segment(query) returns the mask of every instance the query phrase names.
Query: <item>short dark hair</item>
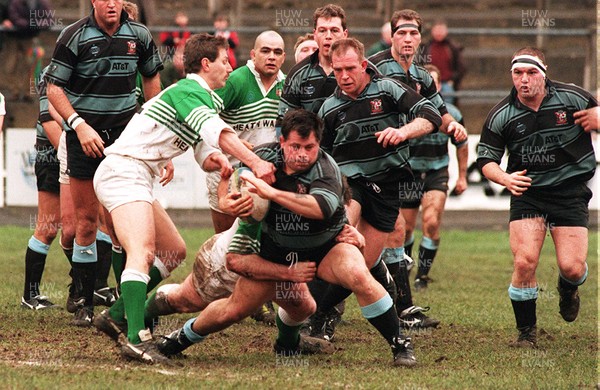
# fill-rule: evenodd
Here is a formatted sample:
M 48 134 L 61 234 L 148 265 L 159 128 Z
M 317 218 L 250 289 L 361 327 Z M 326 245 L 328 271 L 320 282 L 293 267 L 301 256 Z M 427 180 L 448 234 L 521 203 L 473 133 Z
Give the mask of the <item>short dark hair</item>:
M 336 41 L 332 44 L 330 50 L 329 55 L 331 60 L 334 53 L 345 53 L 348 49 L 352 48 L 358 55 L 359 61 L 365 60 L 365 50 L 364 46 L 360 41 L 355 38 L 344 38 Z
M 290 110 L 284 115 L 281 128 L 281 134 L 285 140 L 287 140 L 291 132 L 295 131 L 299 134 L 301 138 L 305 139 L 309 137 L 311 133 L 314 133 L 316 139 L 320 142 L 322 137 L 323 129 L 323 121 L 319 116 L 312 112 L 302 109 Z
M 543 64 L 547 66 L 544 53 L 541 49 L 531 46 L 526 46 L 517 50 L 513 55 L 511 59 L 511 60 L 515 58 L 516 56 L 521 55 L 529 55 L 537 57 L 543 62 Z
M 329 4 L 322 7 L 316 9 L 313 15 L 313 19 L 314 29 L 316 29 L 317 23 L 318 18 L 324 18 L 329 19 L 337 17 L 341 19 L 341 22 L 343 30 L 347 29 L 345 12 L 343 8 L 335 4 Z
M 201 60 L 206 57 L 210 62 L 214 62 L 218 57 L 220 49 L 228 50 L 229 46 L 227 40 L 223 37 L 218 37 L 205 33 L 193 35 L 187 40 L 184 49 L 184 68 L 186 73 L 198 73 L 201 68 Z
M 397 29 L 396 26 L 399 20 L 415 20 L 417 24 L 419 33 L 422 29 L 422 21 L 421 17 L 419 13 L 413 10 L 409 9 L 402 9 L 404 10 L 395 11 L 391 18 L 392 36 Z

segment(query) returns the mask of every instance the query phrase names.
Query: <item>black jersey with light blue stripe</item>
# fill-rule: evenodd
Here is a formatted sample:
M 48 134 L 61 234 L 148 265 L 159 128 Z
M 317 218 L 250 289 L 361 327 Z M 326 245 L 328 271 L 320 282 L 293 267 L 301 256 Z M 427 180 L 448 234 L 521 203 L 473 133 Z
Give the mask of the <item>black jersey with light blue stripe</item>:
M 97 131 L 114 128 L 124 128 L 136 110 L 136 77 L 138 70 L 143 76 L 152 77 L 163 68 L 157 49 L 147 28 L 143 25 L 127 19 L 127 13 L 122 11 L 119 29 L 110 37 L 96 23 L 93 10 L 91 15 L 78 21 L 64 29 L 59 36 L 46 77 L 49 82 L 62 87 L 75 111 L 91 126 Z M 65 123 L 65 131 L 71 129 Z
M 438 132 L 433 134 L 428 134 L 419 138 L 409 140 L 410 159 L 409 160 L 412 170 L 416 172 L 426 172 L 430 170 L 437 170 L 445 168 L 449 166 L 448 143 L 449 139 L 456 148 L 467 146 L 467 139 L 461 142 L 457 142 L 454 137 L 449 137 L 446 133 Z M 464 125 L 462 115 L 458 108 L 450 103 L 446 103 L 446 107 L 448 111 L 457 122 Z
M 432 102 L 442 116 L 448 112 L 445 104 L 438 92 L 434 81 L 428 71 L 423 67 L 412 63 L 407 71 L 392 57 L 391 48 L 372 55 L 369 59 L 377 68 L 382 75 L 396 79 L 406 84 L 416 91 L 421 95 Z
M 281 147 L 277 142 L 257 146 L 254 151 L 262 159 L 274 164 L 276 168 L 276 180 L 273 186 L 278 189 L 299 194 L 306 194 L 314 196 L 324 216 L 323 220 L 312 219 L 301 216 L 282 206 L 275 201 L 271 201 L 270 208 L 262 224 L 263 233 L 269 236 L 279 247 L 294 250 L 308 250 L 319 247 L 333 240 L 342 229 L 346 220 L 343 202 L 343 194 L 342 177 L 339 169 L 332 157 L 320 149 L 316 163 L 309 170 L 297 174 L 289 175 L 284 172 L 285 161 Z
M 437 129 L 441 124 L 441 116 L 432 103 L 401 82 L 385 77 L 368 67 L 367 71 L 371 77 L 371 81 L 356 99 L 351 99 L 338 88 L 333 95 L 325 101 L 319 113 L 324 121 L 324 132 L 321 147 L 332 155 L 344 175 L 353 179 L 362 178 L 372 181 L 398 181 L 411 174 L 409 163 L 409 145 L 407 141 L 394 146 L 383 147 L 377 140 L 375 133 L 390 127 L 399 128 L 417 118 L 428 119 Z
M 301 108 L 312 112 L 317 113 L 327 97 L 331 96 L 338 84 L 332 71 L 328 76 L 319 63 L 319 52 L 318 50 L 294 66 L 290 71 L 286 78 L 281 98 L 279 104 L 279 116 L 283 117 L 287 111 Z
M 527 169 L 526 175 L 532 179 L 531 188 L 551 187 L 560 185 L 568 181 L 586 181 L 592 178 L 595 172 L 596 162 L 590 134 L 574 123 L 573 112 L 597 106 L 597 102 L 591 94 L 576 85 L 547 80 L 546 88 L 547 94 L 536 113 L 517 99 L 517 90 L 513 88 L 510 95 L 504 99 L 490 111 L 482 131 L 478 151 L 478 163 L 481 168 L 490 162 L 499 163 L 507 147 L 509 156 L 506 172 L 510 173 Z

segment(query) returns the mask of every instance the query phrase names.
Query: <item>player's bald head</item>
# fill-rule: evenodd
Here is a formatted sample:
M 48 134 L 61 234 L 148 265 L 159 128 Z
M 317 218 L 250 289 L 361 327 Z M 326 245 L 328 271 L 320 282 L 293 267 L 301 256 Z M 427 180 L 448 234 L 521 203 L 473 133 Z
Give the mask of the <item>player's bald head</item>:
M 280 34 L 275 31 L 271 30 L 267 30 L 259 34 L 255 40 L 254 49 L 257 50 L 264 46 L 275 47 L 279 47 L 284 49 L 284 41 Z

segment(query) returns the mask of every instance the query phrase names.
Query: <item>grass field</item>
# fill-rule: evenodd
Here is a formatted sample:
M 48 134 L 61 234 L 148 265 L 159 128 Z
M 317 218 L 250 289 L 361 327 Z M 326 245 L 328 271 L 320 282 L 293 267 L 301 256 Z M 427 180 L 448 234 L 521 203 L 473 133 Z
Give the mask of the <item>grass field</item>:
M 333 355 L 304 357 L 297 359 L 278 359 L 271 349 L 277 329 L 247 320 L 207 339 L 204 343 L 188 349 L 183 368 L 160 368 L 127 362 L 121 359 L 113 342 L 93 329 L 78 329 L 67 324 L 72 316 L 62 309 L 42 312 L 25 311 L 18 306 L 22 290 L 25 248 L 32 231 L 26 228 L 0 227 L 0 265 L 5 275 L 0 287 L 0 388 L 36 389 L 117 388 L 179 389 L 190 388 L 304 388 L 497 389 L 555 389 L 594 388 L 598 381 L 598 232 L 590 235 L 589 279 L 580 290 L 582 302 L 579 318 L 573 323 L 565 323 L 558 314 L 557 271 L 551 240 L 546 243 L 538 271 L 538 278 L 541 289 L 538 300 L 538 327 L 544 330 L 537 350 L 514 350 L 506 344 L 515 337 L 514 320 L 507 292 L 512 267 L 507 232 L 443 231 L 441 248 L 431 274 L 435 281 L 426 292 L 413 294 L 417 305 L 433 307 L 429 314 L 443 321 L 439 329 L 412 334 L 419 366 L 412 369 L 392 367 L 389 347 L 360 314 L 354 298 L 349 299 L 344 323 L 339 326 L 336 335 L 337 352 Z M 56 242 L 50 251 L 41 291 L 63 306 L 66 297 L 68 264 Z M 210 231 L 186 229 L 181 232 L 188 245 L 188 258 L 172 277 L 171 281 L 181 281 L 191 268 L 194 252 L 209 235 Z M 164 320 L 157 331 L 164 333 L 183 324 L 187 316 L 174 316 Z

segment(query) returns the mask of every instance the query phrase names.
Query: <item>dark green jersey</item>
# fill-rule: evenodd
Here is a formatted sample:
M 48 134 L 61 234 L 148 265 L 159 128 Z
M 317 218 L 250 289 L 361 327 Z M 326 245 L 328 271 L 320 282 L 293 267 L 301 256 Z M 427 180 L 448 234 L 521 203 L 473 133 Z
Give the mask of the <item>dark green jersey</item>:
M 59 36 L 46 77 L 48 81 L 63 88 L 65 93 L 76 112 L 91 126 L 97 131 L 115 128 L 123 128 L 132 117 L 136 110 L 136 77 L 138 70 L 143 76 L 152 77 L 162 68 L 162 63 L 150 33 L 144 25 L 128 20 L 126 13 L 122 13 L 119 29 L 110 37 L 97 26 L 93 12 L 90 16 L 84 18 L 65 28 Z M 65 131 L 71 129 L 65 123 Z
M 325 100 L 328 97 L 333 93 L 337 85 L 333 72 L 327 75 L 319 64 L 318 50 L 295 65 L 290 71 L 286 78 L 279 106 L 279 116 L 282 117 L 289 110 L 302 108 L 312 112 L 317 113 Z
M 321 146 L 334 157 L 344 175 L 350 178 L 363 178 L 373 181 L 381 181 L 400 180 L 402 176 L 410 175 L 409 156 L 409 146 L 407 140 L 396 146 L 383 147 L 377 140 L 375 133 L 390 127 L 399 128 L 418 117 L 429 120 L 436 128 L 440 126 L 441 120 L 439 113 L 432 103 L 401 82 L 380 75 L 370 68 L 366 68 L 372 80 L 356 99 L 351 99 L 338 88 L 333 95 L 325 101 L 319 113 L 324 121 L 324 132 Z
M 447 113 L 447 109 L 443 100 L 437 91 L 434 81 L 428 71 L 422 67 L 412 63 L 407 72 L 404 69 L 392 56 L 391 49 L 387 49 L 368 58 L 377 68 L 382 75 L 396 79 L 406 84 L 416 91 L 422 96 L 431 101 L 438 110 L 442 116 Z
M 289 176 L 284 171 L 284 160 L 281 148 L 278 143 L 269 143 L 255 148 L 255 153 L 264 160 L 271 162 L 277 167 L 276 180 L 273 186 L 278 189 L 299 194 L 308 194 L 314 196 L 325 218 L 321 220 L 312 219 L 301 216 L 282 206 L 275 201 L 271 201 L 269 210 L 262 223 L 263 235 L 268 235 L 270 239 L 280 247 L 292 250 L 300 250 L 304 251 L 319 247 L 333 240 L 342 229 L 345 222 L 345 210 L 343 204 L 343 190 L 341 174 L 337 165 L 331 157 L 320 149 L 316 163 L 307 171 Z
M 546 88 L 547 94 L 537 112 L 522 104 L 517 98 L 517 91 L 513 88 L 510 95 L 503 100 L 491 110 L 484 125 L 478 149 L 478 163 L 481 168 L 491 161 L 499 164 L 506 148 L 509 154 L 508 165 L 506 171 L 510 173 L 527 169 L 526 175 L 532 179 L 531 188 L 557 186 L 567 181 L 586 181 L 593 177 L 596 163 L 590 134 L 574 123 L 573 112 L 597 106 L 597 102 L 591 94 L 575 85 L 547 80 Z
M 456 148 L 466 146 L 467 140 L 458 143 L 454 138 L 447 135 L 441 132 L 436 133 L 431 134 L 415 139 L 411 139 L 409 142 L 410 157 L 409 161 L 413 171 L 424 172 L 431 170 L 438 170 L 449 166 L 448 145 L 449 139 Z M 461 113 L 456 106 L 446 103 L 446 108 L 456 121 L 463 124 L 463 118 Z

